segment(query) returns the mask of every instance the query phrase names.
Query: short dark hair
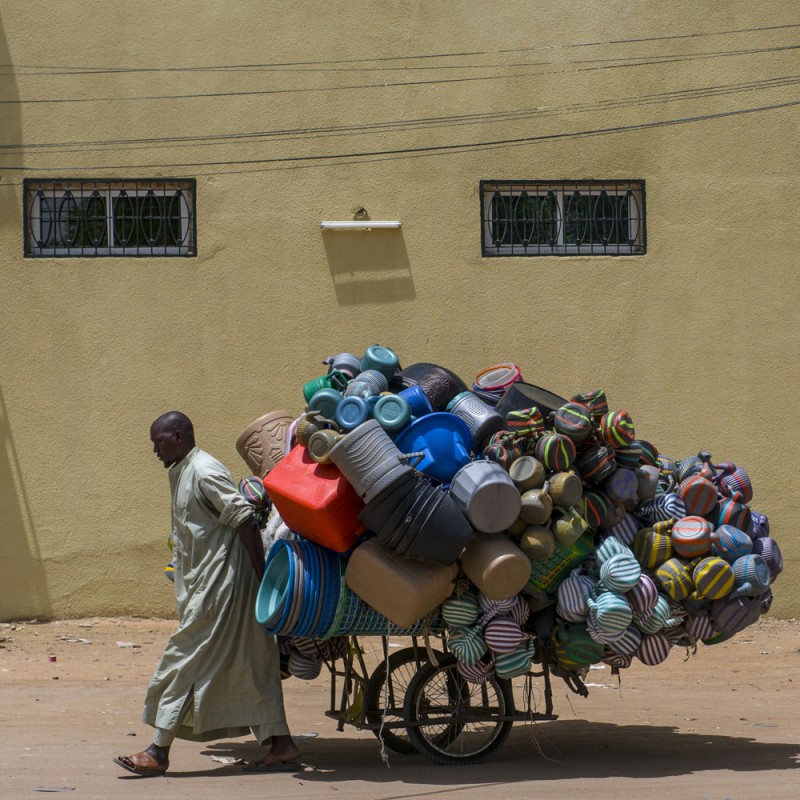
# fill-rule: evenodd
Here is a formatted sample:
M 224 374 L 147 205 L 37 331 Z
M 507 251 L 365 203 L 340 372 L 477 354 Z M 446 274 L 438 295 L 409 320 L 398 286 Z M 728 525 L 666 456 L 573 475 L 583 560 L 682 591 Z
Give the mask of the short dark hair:
M 171 431 L 180 431 L 183 436 L 194 440 L 194 431 L 192 422 L 186 415 L 178 411 L 169 411 L 157 418 L 153 423 L 151 427 L 164 427 Z

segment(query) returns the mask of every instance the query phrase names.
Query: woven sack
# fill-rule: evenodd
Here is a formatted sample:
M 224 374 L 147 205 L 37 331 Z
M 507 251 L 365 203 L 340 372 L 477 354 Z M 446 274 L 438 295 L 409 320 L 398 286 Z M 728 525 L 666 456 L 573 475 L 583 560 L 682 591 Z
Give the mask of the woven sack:
M 560 665 L 569 670 L 573 670 L 593 664 L 600 660 L 605 649 L 603 644 L 596 641 L 589 634 L 585 624 L 575 624 L 563 622 L 558 622 L 555 634 L 555 652 L 556 658 Z
M 522 630 L 519 624 L 508 618 L 499 617 L 489 621 L 484 630 L 484 637 L 486 644 L 490 650 L 497 654 L 510 653 L 529 638 Z
M 486 653 L 488 649 L 481 630 L 473 629 L 456 629 L 448 636 L 448 647 L 457 660 L 469 666 L 475 665 Z
M 602 564 L 609 559 L 614 556 L 622 554 L 627 555 L 633 555 L 632 551 L 623 543 L 617 538 L 612 536 L 608 536 L 598 545 L 595 554 L 595 559 L 598 564 Z

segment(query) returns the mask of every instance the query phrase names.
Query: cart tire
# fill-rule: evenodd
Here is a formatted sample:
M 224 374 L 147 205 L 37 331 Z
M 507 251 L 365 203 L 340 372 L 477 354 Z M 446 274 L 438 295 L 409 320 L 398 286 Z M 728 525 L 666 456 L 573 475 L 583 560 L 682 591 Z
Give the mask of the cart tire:
M 419 753 L 442 765 L 450 765 L 475 763 L 491 755 L 509 736 L 513 721 L 501 719 L 516 713 L 511 682 L 494 676 L 484 684 L 470 684 L 457 672 L 457 661 L 451 653 L 440 659 L 438 667 L 428 662 L 413 678 L 406 693 L 404 711 L 409 739 Z
M 423 647 L 408 647 L 392 653 L 388 656 L 389 680 L 387 687 L 386 673 L 387 660 L 382 660 L 371 675 L 366 685 L 364 699 L 366 722 L 379 726 L 384 716 L 384 709 L 386 709 L 385 720 L 393 722 L 404 721 L 403 706 L 408 686 L 420 668 L 428 663 L 427 650 Z M 404 727 L 397 727 L 382 730 L 372 730 L 376 737 L 383 740 L 387 747 L 398 753 L 405 754 L 414 754 L 419 751 L 410 741 L 407 731 Z M 434 651 L 437 660 L 444 659 L 444 654 L 439 651 Z M 388 709 L 385 701 L 387 688 L 389 692 Z

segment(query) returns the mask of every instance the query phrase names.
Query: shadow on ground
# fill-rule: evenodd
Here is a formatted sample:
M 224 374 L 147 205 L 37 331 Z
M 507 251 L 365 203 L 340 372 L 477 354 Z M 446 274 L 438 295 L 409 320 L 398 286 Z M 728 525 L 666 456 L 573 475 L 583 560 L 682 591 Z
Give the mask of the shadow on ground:
M 332 783 L 349 781 L 421 783 L 452 786 L 504 784 L 532 780 L 563 780 L 589 778 L 651 778 L 677 776 L 704 771 L 770 771 L 800 768 L 800 746 L 796 743 L 762 743 L 748 737 L 689 733 L 670 727 L 613 724 L 579 721 L 565 721 L 556 723 L 515 726 L 508 740 L 497 753 L 479 765 L 461 767 L 457 770 L 434 764 L 420 755 L 400 755 L 389 751 L 390 768 L 382 765 L 377 740 L 336 739 L 335 734 L 302 742 L 303 780 Z M 248 760 L 260 757 L 260 748 L 244 743 L 216 743 L 205 750 L 204 755 L 231 756 Z M 172 778 L 231 773 L 241 774 L 241 766 L 225 765 L 217 769 L 200 772 L 170 773 Z

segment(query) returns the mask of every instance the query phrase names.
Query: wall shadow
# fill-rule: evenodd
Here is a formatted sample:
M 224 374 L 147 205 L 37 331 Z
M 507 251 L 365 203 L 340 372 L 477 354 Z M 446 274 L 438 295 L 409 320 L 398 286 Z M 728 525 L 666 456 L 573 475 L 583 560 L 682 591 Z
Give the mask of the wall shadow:
M 21 107 L 19 103 L 19 93 L 2 20 L 0 15 L 0 65 L 9 65 L 1 69 L 4 74 L 0 77 L 0 100 L 7 101 L 2 107 L 0 119 L 0 144 L 21 145 Z M 1 172 L 0 177 L 0 227 L 12 226 L 21 233 L 22 229 L 21 215 L 19 209 L 21 190 L 17 184 L 21 183 L 22 172 Z M 3 159 L 3 164 L 20 164 L 24 157 L 22 152 L 12 150 L 8 160 Z
M 398 229 L 376 229 L 369 231 L 324 231 L 322 236 L 329 268 L 338 303 L 342 305 L 354 305 L 366 303 L 391 303 L 415 298 L 415 290 L 402 230 Z
M 41 555 L 39 551 L 35 527 L 24 483 L 23 472 L 13 439 L 12 429 L 2 391 L 0 386 L 0 540 L 2 544 L 0 560 L 0 584 L 3 588 L 0 598 L 0 619 L 5 621 L 34 616 L 49 617 L 52 613 L 52 606 Z

